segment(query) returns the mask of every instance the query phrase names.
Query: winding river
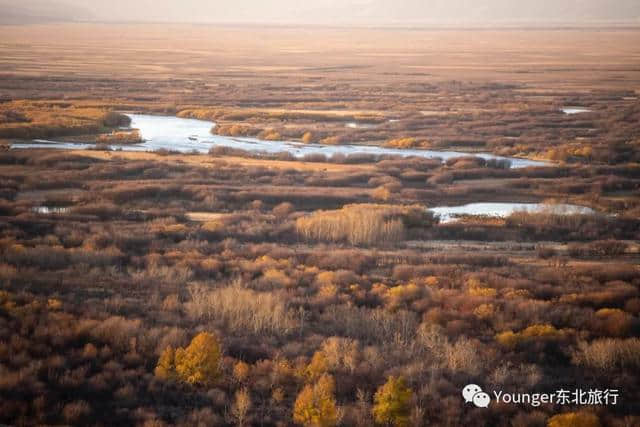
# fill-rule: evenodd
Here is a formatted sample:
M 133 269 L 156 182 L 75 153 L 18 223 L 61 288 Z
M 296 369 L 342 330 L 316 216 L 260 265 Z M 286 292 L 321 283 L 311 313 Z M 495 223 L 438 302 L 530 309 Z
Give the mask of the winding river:
M 207 121 L 169 116 L 162 116 L 139 114 L 127 114 L 132 120 L 131 127 L 139 130 L 145 142 L 138 144 L 116 146 L 125 151 L 153 151 L 162 149 L 183 152 L 192 152 L 207 153 L 211 147 L 220 146 L 236 148 L 259 153 L 273 153 L 288 152 L 298 158 L 313 154 L 322 154 L 328 156 L 339 153 L 345 155 L 362 153 L 376 155 L 415 156 L 419 157 L 448 159 L 466 156 L 477 156 L 486 159 L 509 160 L 514 168 L 533 166 L 548 166 L 548 163 L 524 159 L 503 157 L 482 153 L 472 154 L 453 151 L 440 151 L 409 149 L 397 149 L 373 146 L 353 145 L 335 145 L 307 144 L 283 141 L 266 141 L 254 138 L 240 138 L 212 135 L 210 131 L 214 124 Z M 583 206 L 563 204 L 525 203 L 472 203 L 467 205 L 434 207 L 429 209 L 439 215 L 442 223 L 453 222 L 466 215 L 480 215 L 492 217 L 505 217 L 515 212 L 523 211 L 534 212 L 548 212 L 556 214 L 591 214 L 595 213 L 592 209 Z M 42 147 L 66 149 L 92 148 L 95 144 L 84 144 L 61 141 L 36 140 L 31 142 L 13 144 L 11 148 L 37 148 Z M 42 206 L 33 209 L 39 214 L 58 214 L 67 212 L 69 208 L 62 208 Z
M 468 153 L 452 151 L 441 151 L 410 149 L 398 149 L 374 146 L 358 145 L 335 145 L 307 144 L 285 141 L 266 141 L 255 138 L 241 138 L 212 135 L 210 131 L 214 124 L 208 121 L 170 116 L 161 116 L 142 114 L 127 114 L 132 120 L 131 127 L 140 130 L 144 143 L 118 146 L 124 151 L 152 151 L 161 149 L 182 152 L 190 152 L 207 153 L 210 148 L 217 146 L 230 147 L 260 153 L 272 153 L 288 152 L 297 158 L 313 154 L 322 154 L 329 157 L 335 154 L 360 154 L 387 155 L 407 157 L 412 156 L 428 158 L 440 158 L 444 161 L 455 157 L 476 156 L 486 159 L 509 160 L 513 168 L 536 166 L 550 166 L 550 163 L 525 159 L 496 156 L 488 153 Z M 12 148 L 43 148 L 78 149 L 91 148 L 95 144 L 83 144 L 61 141 L 35 140 L 31 142 L 12 144 Z

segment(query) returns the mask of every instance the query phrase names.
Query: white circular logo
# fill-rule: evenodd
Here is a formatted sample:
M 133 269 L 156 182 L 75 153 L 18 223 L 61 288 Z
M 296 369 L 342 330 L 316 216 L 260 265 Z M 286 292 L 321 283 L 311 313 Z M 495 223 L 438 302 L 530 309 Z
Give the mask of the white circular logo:
M 465 399 L 465 403 L 469 403 L 472 402 L 476 407 L 487 408 L 490 402 L 490 397 L 487 393 L 483 392 L 481 387 L 475 384 L 467 384 L 462 390 L 462 395 Z

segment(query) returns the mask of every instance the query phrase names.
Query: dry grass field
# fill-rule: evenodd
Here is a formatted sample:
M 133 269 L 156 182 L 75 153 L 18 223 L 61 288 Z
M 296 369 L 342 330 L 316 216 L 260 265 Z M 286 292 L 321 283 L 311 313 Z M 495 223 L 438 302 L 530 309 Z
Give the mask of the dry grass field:
M 638 31 L 634 29 L 516 30 L 414 30 L 297 28 L 187 25 L 60 25 L 45 26 L 3 26 L 0 30 L 2 37 L 2 71 L 10 75 L 26 77 L 71 77 L 75 80 L 102 81 L 131 79 L 151 84 L 176 80 L 195 85 L 182 87 L 173 95 L 189 99 L 191 87 L 208 88 L 272 84 L 274 93 L 296 88 L 304 95 L 305 89 L 344 84 L 356 87 L 385 84 L 434 83 L 453 80 L 524 85 L 541 93 L 555 91 L 638 90 L 640 85 L 637 64 L 640 54 Z M 322 92 L 308 97 L 321 99 Z M 238 104 L 249 100 L 234 97 Z M 110 94 L 116 96 L 117 87 Z
M 627 426 L 640 425 L 640 69 L 640 32 L 636 29 L 458 30 L 360 29 L 183 25 L 60 24 L 0 26 L 0 137 L 8 141 L 63 137 L 81 141 L 108 141 L 138 136 L 118 133 L 123 111 L 209 119 L 218 134 L 332 144 L 350 143 L 482 152 L 549 160 L 549 167 L 515 168 L 473 157 L 440 160 L 413 158 L 259 156 L 247 152 L 213 149 L 207 154 L 121 151 L 100 146 L 86 150 L 16 149 L 0 151 L 0 425 L 247 426 Z M 619 394 L 617 405 L 510 404 L 492 401 L 487 409 L 465 404 L 460 392 L 467 383 L 505 392 L 550 393 L 560 389 L 611 389 Z M 479 202 L 536 202 L 569 203 L 592 208 L 595 214 L 517 212 L 502 218 L 469 215 L 445 223 L 426 208 Z M 560 110 L 569 105 L 592 111 L 568 116 Z

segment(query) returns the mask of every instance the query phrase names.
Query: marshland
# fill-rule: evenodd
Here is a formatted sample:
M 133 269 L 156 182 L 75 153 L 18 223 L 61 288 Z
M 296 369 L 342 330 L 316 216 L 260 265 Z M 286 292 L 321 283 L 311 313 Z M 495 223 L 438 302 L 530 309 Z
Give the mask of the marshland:
M 199 425 L 490 426 L 639 425 L 640 328 L 640 34 L 635 28 L 454 30 L 261 27 L 225 26 L 78 23 L 0 26 L 0 211 L 0 423 L 11 425 Z M 511 405 L 493 402 L 485 409 L 466 404 L 460 393 L 466 384 L 478 384 L 487 390 L 539 393 L 578 388 L 619 390 L 617 405 Z

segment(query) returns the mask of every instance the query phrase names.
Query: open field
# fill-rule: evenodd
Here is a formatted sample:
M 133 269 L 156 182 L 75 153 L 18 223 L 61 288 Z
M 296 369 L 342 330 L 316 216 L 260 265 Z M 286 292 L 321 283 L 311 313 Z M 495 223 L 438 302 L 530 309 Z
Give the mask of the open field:
M 640 426 L 640 45 L 637 29 L 511 30 L 402 30 L 162 25 L 59 25 L 0 26 L 0 137 L 10 142 L 34 137 L 111 142 L 140 136 L 121 129 L 121 110 L 212 120 L 217 134 L 332 144 L 348 143 L 477 152 L 551 160 L 550 166 L 516 168 L 470 156 L 446 160 L 387 157 L 263 156 L 215 147 L 207 154 L 110 150 L 103 145 L 87 150 L 11 149 L 0 152 L 0 425 L 249 426 L 599 426 Z M 464 403 L 460 390 L 469 383 L 507 392 L 538 393 L 577 388 L 618 390 L 617 404 L 509 404 L 492 401 L 487 409 Z M 444 224 L 428 208 L 480 202 L 573 204 L 596 211 L 586 215 L 519 211 L 505 217 L 465 216 Z M 584 107 L 591 112 L 564 114 L 565 106 Z

